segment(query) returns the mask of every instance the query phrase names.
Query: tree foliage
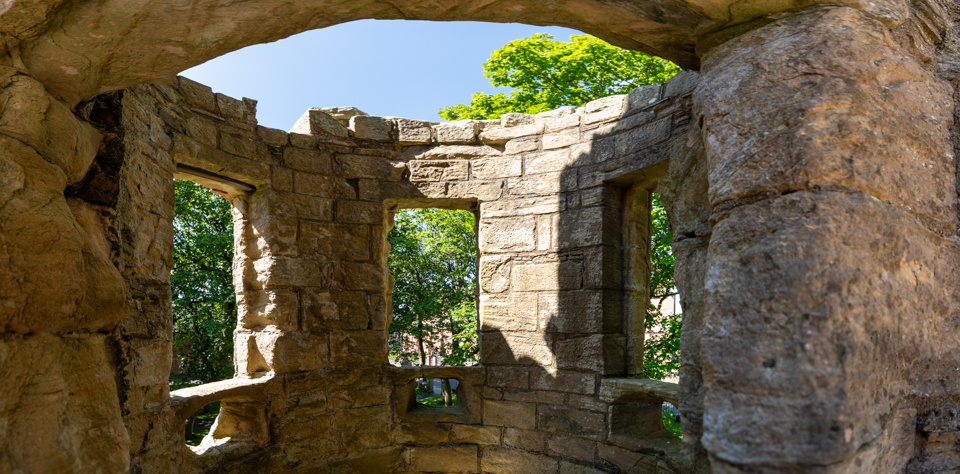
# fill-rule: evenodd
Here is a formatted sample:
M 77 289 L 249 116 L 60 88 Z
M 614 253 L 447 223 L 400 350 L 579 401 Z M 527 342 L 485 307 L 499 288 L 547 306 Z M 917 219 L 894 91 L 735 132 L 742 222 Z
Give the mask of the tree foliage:
M 229 203 L 206 188 L 188 181 L 176 180 L 175 186 L 174 251 L 171 278 L 174 324 L 174 352 L 180 363 L 179 385 L 210 382 L 230 377 L 233 371 L 232 358 L 233 349 L 232 336 L 236 323 L 236 295 L 232 284 L 233 226 Z
M 680 333 L 682 325 L 682 314 L 664 314 L 662 306 L 668 297 L 676 296 L 674 275 L 675 261 L 671 246 L 673 235 L 669 228 L 666 212 L 657 194 L 654 194 L 652 201 L 651 269 L 650 288 L 651 300 L 655 300 L 658 304 L 650 304 L 645 317 L 645 326 L 649 334 L 652 328 L 659 328 L 661 333 L 649 335 L 644 342 L 644 373 L 648 378 L 661 379 L 678 375 L 680 366 Z
M 404 209 L 395 214 L 394 226 L 387 238 L 391 246 L 389 268 L 394 277 L 393 302 L 393 319 L 390 326 L 391 353 L 396 357 L 416 361 L 426 366 L 426 353 L 429 347 L 438 347 L 444 365 L 463 365 L 476 362 L 477 350 L 476 267 L 477 263 L 475 225 L 475 215 L 466 211 L 450 211 L 438 209 Z
M 679 68 L 671 62 L 639 52 L 618 48 L 590 35 L 572 35 L 569 42 L 557 41 L 549 34 L 536 34 L 531 37 L 512 41 L 493 53 L 484 66 L 485 75 L 495 86 L 513 88 L 510 93 L 487 94 L 479 92 L 473 95 L 469 105 L 462 104 L 441 109 L 440 116 L 446 120 L 499 118 L 502 114 L 510 112 L 536 113 L 564 106 L 581 106 L 592 100 L 611 95 L 626 93 L 639 86 L 664 82 L 678 72 Z

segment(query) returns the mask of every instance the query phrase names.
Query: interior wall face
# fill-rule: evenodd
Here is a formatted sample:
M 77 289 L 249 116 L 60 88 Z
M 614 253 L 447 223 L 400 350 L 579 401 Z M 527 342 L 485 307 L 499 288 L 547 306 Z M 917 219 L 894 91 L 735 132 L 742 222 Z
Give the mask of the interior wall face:
M 0 231 L 0 472 L 408 471 L 413 472 L 938 472 L 960 469 L 958 259 L 956 92 L 958 85 L 956 6 L 936 1 L 845 2 L 822 7 L 781 2 L 746 6 L 669 2 L 516 2 L 496 8 L 450 0 L 446 9 L 415 1 L 386 7 L 380 2 L 241 2 L 186 9 L 147 2 L 14 2 L 0 17 Z M 395 18 L 507 20 L 530 18 L 587 29 L 624 45 L 660 52 L 700 71 L 574 109 L 443 124 L 369 116 L 337 117 L 311 108 L 292 133 L 257 126 L 254 100 L 229 98 L 172 74 L 192 64 L 247 44 L 354 18 Z M 465 368 L 397 368 L 386 364 L 391 285 L 386 238 L 394 209 L 407 206 L 460 208 L 478 211 L 481 366 Z M 238 316 L 234 379 L 169 393 L 172 322 L 170 286 L 174 177 L 189 178 L 227 195 L 234 208 Z M 670 215 L 684 317 L 680 385 L 638 378 L 638 308 L 648 295 L 643 280 L 646 196 L 657 188 Z M 411 381 L 421 376 L 458 378 L 460 407 L 430 411 L 414 405 Z M 213 400 L 224 404 L 216 426 L 200 448 L 185 447 L 182 421 Z M 683 442 L 670 437 L 658 422 L 663 400 L 678 406 L 683 416 Z
M 125 169 L 130 187 L 128 233 L 151 238 L 140 245 L 141 267 L 168 273 L 172 238 L 133 229 L 169 228 L 172 217 L 172 177 L 203 181 L 215 174 L 224 180 L 207 184 L 228 194 L 234 209 L 236 258 L 234 265 L 240 316 L 235 337 L 236 379 L 166 395 L 170 360 L 169 287 L 132 295 L 132 307 L 153 309 L 123 322 L 117 334 L 123 361 L 119 374 L 134 467 L 149 472 L 187 466 L 198 469 L 260 466 L 268 470 L 378 469 L 425 471 L 501 471 L 518 469 L 531 463 L 546 470 L 569 469 L 680 470 L 679 443 L 661 427 L 658 408 L 664 400 L 677 401 L 671 385 L 619 378 L 627 374 L 629 327 L 642 338 L 642 312 L 625 319 L 625 295 L 646 294 L 645 281 L 624 280 L 622 229 L 634 225 L 637 243 L 649 240 L 649 216 L 638 224 L 625 218 L 623 197 L 644 191 L 636 215 L 649 214 L 649 192 L 664 173 L 676 139 L 689 129 L 690 96 L 698 75 L 685 72 L 666 86 L 651 86 L 575 108 L 534 115 L 513 114 L 496 121 L 466 121 L 437 125 L 416 121 L 360 116 L 349 119 L 350 130 L 318 109 L 309 111 L 300 125 L 312 134 L 287 133 L 255 126 L 253 101 L 232 99 L 181 78 L 176 86 L 138 87 L 123 91 L 120 103 L 126 157 Z M 393 210 L 400 206 L 466 208 L 479 210 L 481 367 L 440 369 L 397 368 L 386 364 L 391 280 L 386 267 L 386 238 Z M 410 382 L 422 373 L 461 379 L 460 405 L 452 410 L 426 410 L 411 404 Z M 235 411 L 221 416 L 209 445 L 195 452 L 183 446 L 182 421 L 191 411 L 219 398 Z M 641 435 L 612 431 L 615 411 L 644 404 L 656 423 Z M 229 187 L 230 182 L 254 185 L 250 194 Z M 135 321 L 142 327 L 139 334 L 126 327 Z M 646 267 L 646 249 L 636 257 Z

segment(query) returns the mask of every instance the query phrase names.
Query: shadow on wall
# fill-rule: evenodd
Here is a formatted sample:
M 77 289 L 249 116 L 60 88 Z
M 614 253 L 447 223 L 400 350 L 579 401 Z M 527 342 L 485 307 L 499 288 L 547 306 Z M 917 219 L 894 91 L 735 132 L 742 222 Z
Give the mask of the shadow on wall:
M 534 430 L 545 439 L 546 448 L 536 449 L 515 441 L 512 446 L 549 455 L 523 458 L 543 469 L 551 469 L 557 456 L 582 465 L 617 466 L 630 472 L 688 471 L 698 464 L 700 417 L 684 418 L 684 454 L 680 453 L 680 442 L 662 427 L 661 406 L 665 399 L 695 414 L 703 410 L 695 396 L 680 403 L 671 384 L 642 379 L 644 319 L 649 299 L 651 193 L 666 179 L 671 158 L 697 155 L 701 149 L 690 121 L 689 95 L 700 76 L 684 72 L 664 86 L 642 87 L 625 96 L 608 97 L 588 104 L 585 111 L 566 108 L 538 115 L 536 125 L 544 127 L 540 147 L 522 155 L 522 174 L 507 181 L 506 197 L 494 203 L 481 203 L 481 362 L 487 371 L 484 405 L 484 424 L 505 426 L 504 445 L 511 446 L 510 439 Z M 686 358 L 681 383 L 694 396 L 700 384 L 699 363 L 695 350 Z M 494 248 L 498 238 L 484 233 L 510 233 L 513 242 L 506 247 Z M 699 305 L 686 306 L 685 320 L 698 318 Z M 509 114 L 502 121 L 529 120 L 533 127 L 533 116 Z M 582 120 L 579 127 L 568 126 L 577 111 Z M 686 297 L 687 282 L 678 274 L 678 285 Z

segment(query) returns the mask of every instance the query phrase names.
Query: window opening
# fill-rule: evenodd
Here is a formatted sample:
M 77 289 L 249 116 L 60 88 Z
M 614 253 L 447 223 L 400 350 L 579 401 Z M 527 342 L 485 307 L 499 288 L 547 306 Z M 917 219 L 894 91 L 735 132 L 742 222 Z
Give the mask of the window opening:
M 185 422 L 185 434 L 186 444 L 190 446 L 195 446 L 199 445 L 203 438 L 208 435 L 220 412 L 221 403 L 218 401 L 213 403 L 206 405 L 191 416 Z
M 416 380 L 416 402 L 421 405 L 439 407 L 444 407 L 456 406 L 458 403 L 457 390 L 459 386 L 459 380 L 451 378 L 422 378 Z
M 389 342 L 391 363 L 401 366 L 470 366 L 476 364 L 478 355 L 477 330 L 477 253 L 476 216 L 467 210 L 423 209 L 401 209 L 394 214 L 394 226 L 388 236 L 391 249 L 388 261 L 394 284 L 392 296 L 392 317 Z M 431 383 L 423 382 L 420 387 L 426 394 L 432 387 Z
M 649 378 L 678 383 L 680 363 L 680 342 L 682 319 L 679 297 L 674 278 L 675 258 L 672 252 L 673 234 L 669 227 L 667 213 L 657 193 L 651 193 L 650 213 L 651 217 L 650 236 L 650 269 L 649 290 L 650 302 L 645 315 L 645 326 L 643 364 L 644 374 Z
M 232 281 L 232 263 L 234 251 L 233 226 L 230 202 L 202 186 L 186 180 L 175 180 L 174 239 L 173 266 L 170 279 L 171 283 L 173 320 L 173 364 L 170 380 L 172 390 L 230 378 L 233 373 L 233 334 L 237 320 L 236 296 Z
M 681 419 L 679 410 L 672 404 L 668 402 L 663 402 L 661 410 L 662 417 L 662 421 L 664 428 L 673 435 L 681 439 L 683 438 L 681 428 Z

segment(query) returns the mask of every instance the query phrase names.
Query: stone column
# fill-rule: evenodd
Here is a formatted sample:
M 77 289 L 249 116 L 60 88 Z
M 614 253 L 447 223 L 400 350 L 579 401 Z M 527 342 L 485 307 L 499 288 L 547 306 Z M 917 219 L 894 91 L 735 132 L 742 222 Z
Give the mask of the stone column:
M 950 88 L 893 37 L 887 26 L 863 11 L 848 7 L 822 7 L 791 13 L 709 50 L 703 59 L 703 79 L 694 96 L 704 138 L 712 230 L 704 285 L 705 315 L 701 350 L 704 394 L 703 443 L 715 472 L 901 472 L 914 453 L 915 389 L 956 393 L 956 356 L 938 348 L 938 341 L 957 341 L 954 289 L 957 277 L 955 160 L 950 138 L 953 105 Z M 927 383 L 950 370 L 936 390 Z

